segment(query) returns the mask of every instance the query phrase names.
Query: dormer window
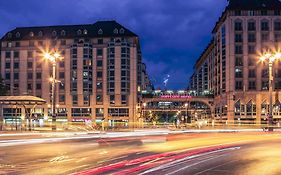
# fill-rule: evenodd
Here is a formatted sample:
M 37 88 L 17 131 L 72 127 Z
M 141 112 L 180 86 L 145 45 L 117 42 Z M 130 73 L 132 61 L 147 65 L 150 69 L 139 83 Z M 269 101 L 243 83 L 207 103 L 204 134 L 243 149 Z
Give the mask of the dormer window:
M 77 32 L 77 35 L 81 35 L 82 33 L 81 29 L 80 31 L 79 29 Z
M 31 31 L 29 34 L 30 37 L 33 37 L 34 35 L 33 31 L 32 33 Z
M 65 30 L 62 30 L 61 32 L 61 36 L 65 36 L 66 34 Z
M 57 34 L 57 32 L 55 31 L 54 32 L 53 30 L 52 35 L 54 38 Z
M 8 33 L 8 38 L 12 38 L 12 33 Z
M 114 34 L 118 34 L 118 29 L 116 27 L 113 32 Z
M 43 36 L 43 32 L 41 31 L 39 31 L 38 34 L 39 37 L 42 37 Z
M 18 31 L 16 34 L 16 38 L 19 38 L 20 37 L 20 33 Z
M 125 32 L 123 28 L 120 29 L 120 34 L 124 34 L 124 32 Z
M 103 30 L 101 29 L 99 29 L 98 32 L 99 35 L 102 35 L 103 34 Z
M 87 35 L 88 33 L 88 31 L 86 29 L 83 31 L 84 35 Z

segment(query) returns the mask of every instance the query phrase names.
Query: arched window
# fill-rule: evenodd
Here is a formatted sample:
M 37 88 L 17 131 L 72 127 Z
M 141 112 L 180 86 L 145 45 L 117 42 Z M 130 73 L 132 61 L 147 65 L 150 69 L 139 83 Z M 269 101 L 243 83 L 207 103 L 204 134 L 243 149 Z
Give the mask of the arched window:
M 243 21 L 239 19 L 236 19 L 234 22 L 234 30 L 237 31 L 242 31 L 243 29 Z
M 87 36 L 88 32 L 85 28 L 83 32 L 85 36 L 86 34 Z
M 256 24 L 255 20 L 250 20 L 249 19 L 248 24 L 247 28 L 248 26 L 248 31 L 255 31 L 256 29 Z
M 103 30 L 101 29 L 99 29 L 98 32 L 99 35 L 102 35 L 103 34 Z
M 281 31 L 281 20 L 278 19 L 274 21 L 274 30 L 277 31 Z
M 30 37 L 33 37 L 34 35 L 33 31 L 32 33 L 31 31 L 29 34 Z
M 65 36 L 66 34 L 65 30 L 62 30 L 61 32 L 61 36 Z
M 38 34 L 39 37 L 42 37 L 43 36 L 43 32 L 41 31 L 39 31 Z
M 120 34 L 124 34 L 125 31 L 122 27 L 120 30 Z
M 113 32 L 114 34 L 118 34 L 118 29 L 116 27 Z
M 53 30 L 52 35 L 54 38 L 57 34 L 57 32 L 55 31 L 54 32 Z
M 8 33 L 7 37 L 8 35 L 8 38 L 12 38 L 12 33 Z
M 253 102 L 253 100 L 250 100 L 246 105 L 246 112 L 247 116 L 251 116 L 256 115 L 256 106 Z
M 261 115 L 263 116 L 267 115 L 268 111 L 269 107 L 268 109 L 269 106 L 266 100 L 264 100 L 261 105 Z
M 273 106 L 273 115 L 280 115 L 281 113 L 281 104 L 279 100 L 277 98 L 277 100 Z
M 83 32 L 79 29 L 77 32 L 77 35 L 81 35 L 82 33 Z
M 21 37 L 20 36 L 20 32 L 17 32 L 16 35 L 17 38 Z
M 235 115 L 240 116 L 241 114 L 241 103 L 240 98 L 235 104 Z
M 269 21 L 265 19 L 264 19 L 262 21 L 261 19 L 261 23 L 260 26 L 261 24 L 260 28 L 261 26 L 261 31 L 269 31 Z

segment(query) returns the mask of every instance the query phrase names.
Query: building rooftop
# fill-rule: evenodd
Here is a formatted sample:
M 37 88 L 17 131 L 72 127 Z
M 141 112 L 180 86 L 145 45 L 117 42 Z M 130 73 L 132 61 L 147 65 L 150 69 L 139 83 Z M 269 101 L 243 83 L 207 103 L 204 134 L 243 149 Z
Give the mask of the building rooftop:
M 1 40 L 30 40 L 34 39 L 59 38 L 78 38 L 109 37 L 123 37 L 128 36 L 133 37 L 137 37 L 137 35 L 131 31 L 120 24 L 113 20 L 114 21 L 98 21 L 93 24 L 71 25 L 66 25 L 46 26 L 24 27 L 18 27 L 13 30 L 8 32 L 3 36 Z
M 229 2 L 229 6 L 228 4 L 227 9 L 232 10 L 261 10 L 265 9 L 270 10 L 280 10 L 281 8 L 281 2 L 278 0 L 228 0 Z

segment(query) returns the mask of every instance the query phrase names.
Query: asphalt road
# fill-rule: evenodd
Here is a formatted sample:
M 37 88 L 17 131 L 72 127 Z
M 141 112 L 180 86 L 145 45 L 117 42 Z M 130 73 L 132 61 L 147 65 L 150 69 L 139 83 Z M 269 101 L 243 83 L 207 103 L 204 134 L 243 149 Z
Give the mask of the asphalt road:
M 281 174 L 281 135 L 278 133 L 271 134 L 263 133 L 215 133 L 209 134 L 187 133 L 187 134 L 147 136 L 99 139 L 97 138 L 85 138 L 61 140 L 57 140 L 53 142 L 37 142 L 25 144 L 23 141 L 18 144 L 7 146 L 0 146 L 0 174 L 32 174 L 36 175 L 69 174 L 79 174 L 83 175 L 92 174 L 112 174 L 116 175 L 127 174 L 182 174 L 186 175 L 213 174 L 218 175 L 233 174 L 274 175 Z M 223 144 L 228 146 L 218 149 L 217 146 Z M 199 151 L 210 147 L 215 147 L 204 151 Z M 192 150 L 199 150 L 198 152 Z

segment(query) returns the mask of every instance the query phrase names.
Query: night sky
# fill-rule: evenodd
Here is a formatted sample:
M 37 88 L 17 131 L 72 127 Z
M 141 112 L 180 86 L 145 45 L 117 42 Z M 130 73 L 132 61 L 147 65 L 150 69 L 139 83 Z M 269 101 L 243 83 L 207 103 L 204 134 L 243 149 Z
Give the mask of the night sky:
M 221 14 L 227 4 L 227 0 L 0 0 L 0 35 L 2 36 L 8 31 L 18 27 L 53 25 L 72 24 L 87 24 L 96 22 L 98 20 L 115 20 L 134 32 L 139 35 L 141 41 L 141 45 L 144 61 L 147 65 L 148 72 L 152 81 L 156 88 L 175 89 L 182 89 L 187 87 L 189 77 L 191 75 L 194 63 L 207 45 L 211 37 L 211 32 L 215 23 Z M 164 87 L 163 78 L 170 76 L 166 87 Z

